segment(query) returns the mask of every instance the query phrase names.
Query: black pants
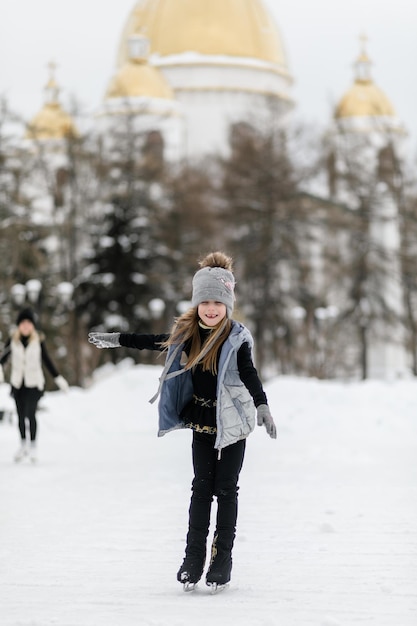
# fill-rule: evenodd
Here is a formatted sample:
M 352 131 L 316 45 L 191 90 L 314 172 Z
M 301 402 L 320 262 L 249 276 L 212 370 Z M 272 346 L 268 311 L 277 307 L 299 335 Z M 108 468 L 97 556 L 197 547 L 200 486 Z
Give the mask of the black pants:
M 189 511 L 189 527 L 187 538 L 186 556 L 204 559 L 206 554 L 206 541 L 209 530 L 211 509 L 213 497 L 217 496 L 216 538 L 217 536 L 217 548 L 231 553 L 235 537 L 238 508 L 238 481 L 244 458 L 246 440 L 242 440 L 225 448 L 221 452 L 221 456 L 218 460 L 218 451 L 214 448 L 215 436 L 193 432 L 192 454 L 194 471 L 194 477 L 192 485 L 192 494 Z
M 13 388 L 13 395 L 15 400 L 18 417 L 18 424 L 22 441 L 26 439 L 26 418 L 29 422 L 30 434 L 30 438 L 33 443 L 36 439 L 37 428 L 36 413 L 37 407 L 39 400 L 43 392 L 36 388 L 30 388 L 23 386 L 19 389 Z

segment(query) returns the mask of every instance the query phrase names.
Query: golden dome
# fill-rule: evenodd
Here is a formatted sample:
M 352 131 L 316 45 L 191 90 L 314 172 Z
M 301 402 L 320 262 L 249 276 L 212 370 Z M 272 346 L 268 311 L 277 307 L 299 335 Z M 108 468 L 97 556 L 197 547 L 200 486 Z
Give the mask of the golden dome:
M 77 136 L 77 132 L 71 116 L 66 113 L 62 108 L 58 100 L 59 88 L 54 78 L 53 73 L 55 66 L 52 62 L 49 66 L 51 74 L 49 79 L 45 87 L 46 98 L 43 107 L 28 125 L 25 137 L 29 139 L 41 140 L 62 139 L 66 137 Z
M 219 55 L 254 58 L 286 67 L 286 61 L 282 43 L 276 25 L 261 0 L 246 0 L 242 2 L 234 0 L 139 0 L 130 15 L 125 26 L 119 50 L 118 65 L 123 65 L 128 59 L 127 41 L 130 35 L 140 33 L 149 39 L 151 47 L 151 53 L 163 56 L 180 54 L 186 52 L 194 52 L 206 55 Z
M 350 117 L 372 117 L 387 116 L 391 117 L 395 116 L 395 112 L 391 103 L 385 94 L 371 81 L 368 82 L 356 80 L 354 84 L 343 97 L 336 109 L 335 115 L 336 119 Z
M 111 81 L 105 96 L 107 98 L 147 97 L 156 98 L 173 99 L 173 93 L 167 82 L 158 70 L 147 64 L 140 64 L 129 62 L 124 64 Z
M 169 99 L 174 99 L 174 94 L 169 84 L 159 70 L 148 63 L 149 41 L 147 38 L 141 35 L 131 35 L 128 39 L 128 47 L 129 59 L 125 62 L 112 79 L 106 93 L 105 98 L 118 98 L 143 97 Z
M 376 86 L 371 77 L 370 72 L 371 61 L 363 49 L 355 64 L 356 68 L 356 77 L 353 85 L 344 95 L 335 110 L 335 119 L 355 117 L 395 117 L 395 111 L 390 101 L 380 88 Z
M 30 139 L 60 139 L 77 135 L 72 119 L 68 114 L 63 111 L 59 103 L 46 103 L 41 110 L 33 119 L 28 126 L 26 137 Z

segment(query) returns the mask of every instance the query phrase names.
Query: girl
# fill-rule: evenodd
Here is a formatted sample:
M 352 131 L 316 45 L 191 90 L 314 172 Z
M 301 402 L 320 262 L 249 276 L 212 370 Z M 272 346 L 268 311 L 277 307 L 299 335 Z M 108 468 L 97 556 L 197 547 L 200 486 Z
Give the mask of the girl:
M 193 430 L 192 453 L 194 473 L 185 556 L 176 578 L 184 585 L 184 589 L 192 589 L 202 576 L 206 558 L 206 547 L 213 496 L 217 497 L 217 517 L 209 567 L 206 576 L 206 583 L 214 589 L 229 582 L 232 568 L 232 550 L 236 533 L 238 481 L 244 458 L 246 439 L 255 426 L 255 406 L 258 425 L 264 424 L 269 435 L 276 439 L 276 428 L 268 407 L 266 396 L 252 361 L 253 340 L 248 330 L 241 324 L 231 319 L 234 302 L 234 279 L 231 259 L 219 251 L 206 256 L 200 264 L 201 269 L 193 276 L 192 308 L 178 318 L 170 334 L 155 335 L 91 332 L 88 340 L 99 348 L 109 348 L 122 346 L 140 349 L 168 350 L 166 363 L 160 379 L 158 394 L 151 401 L 161 394 L 159 405 L 159 436 L 177 428 L 189 428 Z M 185 366 L 180 362 L 183 351 L 186 356 Z
M 10 380 L 12 387 L 12 394 L 15 400 L 18 417 L 18 423 L 21 440 L 21 445 L 15 457 L 17 463 L 27 456 L 35 463 L 36 459 L 36 446 L 37 426 L 36 413 L 39 400 L 43 394 L 45 382 L 42 367 L 42 363 L 46 366 L 58 387 L 64 391 L 68 391 L 68 383 L 57 371 L 47 352 L 44 340 L 44 336 L 36 331 L 34 314 L 31 309 L 24 309 L 19 313 L 16 323 L 18 327 L 6 343 L 4 351 L 0 358 L 0 382 L 4 382 L 3 366 L 11 356 L 11 375 Z M 26 433 L 26 419 L 29 423 L 30 439 L 30 447 L 27 446 Z

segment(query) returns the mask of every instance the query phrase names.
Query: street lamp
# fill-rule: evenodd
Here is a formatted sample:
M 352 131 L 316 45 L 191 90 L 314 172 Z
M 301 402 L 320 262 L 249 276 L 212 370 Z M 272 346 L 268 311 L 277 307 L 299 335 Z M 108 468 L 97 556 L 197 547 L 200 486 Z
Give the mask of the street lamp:
M 152 318 L 156 320 L 160 319 L 162 316 L 165 310 L 165 303 L 162 299 L 158 298 L 153 298 L 155 299 L 150 300 L 148 304 L 151 314 Z
M 154 298 L 148 302 L 148 306 L 155 330 L 154 332 L 161 332 L 161 327 L 163 323 L 163 318 L 166 306 L 164 301 L 159 298 Z
M 319 307 L 315 309 L 314 313 L 317 320 L 324 321 L 330 320 L 335 318 L 338 316 L 339 310 L 336 306 L 330 305 L 326 307 Z
M 293 307 L 290 313 L 292 318 L 295 320 L 304 320 L 306 316 L 306 310 L 304 307 L 300 306 L 297 306 Z
M 31 279 L 26 282 L 26 293 L 29 301 L 34 304 L 38 302 L 39 297 L 42 286 L 41 282 L 37 279 Z
M 30 303 L 34 304 L 38 304 L 39 297 L 42 287 L 41 282 L 37 279 L 29 279 L 25 285 L 19 283 L 12 286 L 10 291 L 13 302 L 19 307 L 23 305 L 27 299 Z
M 15 303 L 17 306 L 21 306 L 25 302 L 26 294 L 26 289 L 25 285 L 21 284 L 16 284 L 11 287 L 11 295 L 12 299 Z
M 181 315 L 191 308 L 191 301 L 179 301 L 177 305 L 177 309 L 180 315 Z
M 74 286 L 70 282 L 64 281 L 59 283 L 56 288 L 56 292 L 60 301 L 65 308 L 69 308 L 71 301 L 72 303 L 72 298 L 74 290 Z

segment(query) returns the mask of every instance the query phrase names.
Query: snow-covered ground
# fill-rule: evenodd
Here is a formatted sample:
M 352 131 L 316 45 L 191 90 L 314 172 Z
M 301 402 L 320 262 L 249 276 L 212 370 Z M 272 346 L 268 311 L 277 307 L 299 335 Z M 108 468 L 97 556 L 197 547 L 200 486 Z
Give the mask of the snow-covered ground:
M 195 593 L 185 595 L 175 576 L 183 556 L 191 478 L 190 431 L 178 431 L 158 440 L 156 436 L 156 407 L 147 403 L 157 386 L 159 368 L 132 365 L 128 360 L 116 368 L 105 370 L 90 389 L 45 394 L 39 414 L 39 464 L 16 464 L 11 461 L 19 443 L 16 423 L 0 422 L 0 625 L 7 626 L 204 626 L 238 624 L 242 626 L 417 626 L 417 381 L 389 383 L 372 382 L 347 384 L 281 377 L 265 385 L 278 427 L 278 440 L 272 441 L 260 427 L 250 436 L 241 477 L 239 521 L 230 589 L 213 597 L 202 582 Z M 0 386 L 0 408 L 11 402 L 7 385 Z

